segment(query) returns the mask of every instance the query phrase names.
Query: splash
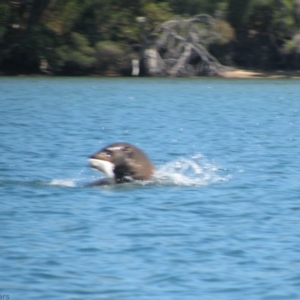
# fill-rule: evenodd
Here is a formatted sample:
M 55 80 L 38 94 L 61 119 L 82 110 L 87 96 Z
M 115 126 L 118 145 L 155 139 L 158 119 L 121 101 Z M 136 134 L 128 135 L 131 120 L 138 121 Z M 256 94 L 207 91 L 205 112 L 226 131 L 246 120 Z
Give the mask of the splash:
M 154 185 L 157 186 L 161 185 L 166 186 L 198 186 L 198 187 L 216 183 L 223 181 L 227 181 L 230 177 L 227 170 L 219 167 L 213 162 L 210 161 L 200 154 L 196 154 L 189 157 L 181 157 L 176 160 L 172 161 L 160 166 L 157 166 L 153 179 L 148 181 L 136 181 L 122 185 L 123 187 L 144 186 L 150 186 Z M 47 185 L 59 187 L 82 187 L 89 183 L 98 180 L 102 173 L 92 176 L 88 175 L 88 170 L 81 170 L 76 178 L 56 179 L 51 180 Z M 121 189 L 121 186 L 117 187 Z
M 69 187 L 76 187 L 77 185 L 76 180 L 74 179 L 54 179 L 50 181 L 49 185 L 52 186 Z
M 225 169 L 221 169 L 212 163 L 211 163 L 200 154 L 196 154 L 188 158 L 180 158 L 177 160 L 169 162 L 162 166 L 158 167 L 155 173 L 154 177 L 154 181 L 158 183 L 166 185 L 189 186 L 203 186 L 214 183 L 228 180 L 229 176 L 221 176 L 220 173 Z

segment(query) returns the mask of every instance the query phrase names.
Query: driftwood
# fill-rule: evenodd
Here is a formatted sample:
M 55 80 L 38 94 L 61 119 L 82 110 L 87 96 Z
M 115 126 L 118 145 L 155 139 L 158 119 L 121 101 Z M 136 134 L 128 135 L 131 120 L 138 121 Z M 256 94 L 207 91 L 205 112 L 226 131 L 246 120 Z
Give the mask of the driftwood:
M 145 68 L 148 74 L 154 76 L 195 76 L 204 75 L 213 76 L 220 75 L 227 69 L 217 59 L 208 52 L 205 46 L 218 39 L 218 34 L 210 30 L 214 24 L 214 19 L 210 16 L 205 14 L 201 14 L 188 19 L 179 18 L 165 22 L 156 28 L 152 35 L 152 43 L 148 39 L 148 44 L 144 52 L 144 62 Z

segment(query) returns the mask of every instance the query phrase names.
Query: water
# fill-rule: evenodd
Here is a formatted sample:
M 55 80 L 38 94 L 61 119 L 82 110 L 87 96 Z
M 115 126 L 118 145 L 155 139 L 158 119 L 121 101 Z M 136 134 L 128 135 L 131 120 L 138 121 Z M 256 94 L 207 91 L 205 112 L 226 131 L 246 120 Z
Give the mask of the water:
M 23 77 L 17 78 L 1 77 L 0 82 L 0 267 L 0 295 L 5 299 L 208 299 L 300 299 L 300 184 L 300 121 L 299 80 L 147 79 L 55 78 Z M 127 184 L 115 187 L 87 188 L 83 186 L 103 175 L 88 168 L 87 157 L 107 144 L 118 141 L 126 141 L 141 147 L 156 165 L 155 177 L 150 182 Z

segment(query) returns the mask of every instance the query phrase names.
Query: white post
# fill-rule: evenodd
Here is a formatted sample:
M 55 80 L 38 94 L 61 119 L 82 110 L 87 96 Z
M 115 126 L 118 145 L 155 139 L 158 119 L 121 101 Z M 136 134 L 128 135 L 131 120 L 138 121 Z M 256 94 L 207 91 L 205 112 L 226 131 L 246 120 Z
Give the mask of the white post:
M 132 62 L 132 76 L 138 76 L 140 71 L 139 64 L 139 60 L 133 59 Z

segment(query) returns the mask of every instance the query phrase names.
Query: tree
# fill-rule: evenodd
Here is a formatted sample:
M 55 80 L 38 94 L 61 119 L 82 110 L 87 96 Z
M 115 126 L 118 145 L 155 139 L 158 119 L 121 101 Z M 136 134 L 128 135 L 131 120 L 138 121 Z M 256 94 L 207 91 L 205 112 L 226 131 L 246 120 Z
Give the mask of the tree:
M 248 68 L 265 69 L 272 69 L 287 68 L 287 61 L 288 50 L 293 42 L 294 36 L 298 33 L 299 25 L 297 18 L 297 6 L 298 0 L 247 0 L 243 1 L 235 0 L 229 0 L 228 15 L 228 20 L 236 30 L 236 39 L 233 47 L 234 51 L 233 58 L 237 65 Z
M 6 33 L 3 37 L 2 52 L 2 68 L 7 70 L 9 72 L 38 72 L 41 58 L 45 56 L 44 50 L 50 45 L 53 37 L 48 29 L 41 23 L 41 18 L 51 0 L 43 0 L 31 1 L 25 0 L 23 1 L 7 1 L 5 8 L 6 13 L 9 12 L 5 24 Z

